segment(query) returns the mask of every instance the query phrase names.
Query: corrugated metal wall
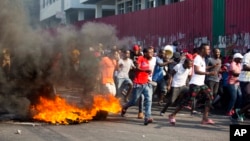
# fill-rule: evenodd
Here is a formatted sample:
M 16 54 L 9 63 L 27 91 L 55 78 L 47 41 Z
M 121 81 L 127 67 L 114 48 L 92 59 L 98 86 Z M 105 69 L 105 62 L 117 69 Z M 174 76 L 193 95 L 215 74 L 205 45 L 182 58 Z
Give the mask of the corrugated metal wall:
M 197 46 L 202 42 L 208 42 L 222 48 L 226 47 L 230 49 L 231 48 L 240 48 L 241 51 L 245 51 L 239 47 L 242 46 L 249 46 L 250 18 L 249 5 L 250 7 L 250 0 L 225 0 L 225 5 L 219 4 L 225 8 L 225 26 L 220 26 L 225 28 L 225 35 L 217 36 L 212 38 L 212 31 L 213 33 L 212 25 L 218 23 L 214 17 L 212 16 L 216 14 L 213 5 L 215 0 L 185 0 L 185 1 L 168 5 L 158 7 L 130 13 L 122 15 L 111 16 L 104 18 L 96 19 L 93 21 L 107 23 L 113 25 L 117 27 L 119 37 L 131 36 L 135 36 L 137 40 L 142 42 L 144 46 L 145 45 L 152 45 L 156 47 L 160 47 L 173 42 L 174 41 L 180 41 L 180 48 L 187 48 L 191 49 L 195 46 Z M 77 22 L 76 26 L 80 26 L 87 21 Z
M 97 22 L 102 22 L 106 23 L 111 24 L 117 27 L 119 37 L 130 36 L 135 36 L 137 40 L 142 42 L 144 46 L 145 45 L 152 45 L 157 47 L 172 43 L 174 41 L 179 41 L 181 44 L 181 48 L 191 48 L 196 45 L 198 45 L 200 40 L 211 40 L 211 25 L 212 13 L 211 9 L 212 4 L 211 0 L 185 0 L 187 1 L 172 4 L 144 10 L 121 15 L 112 16 L 104 18 L 97 19 L 93 20 Z M 87 21 L 83 21 L 76 24 L 78 25 L 79 27 Z
M 239 0 L 241 1 L 235 0 L 226 0 L 226 32 L 227 34 L 231 34 L 237 32 L 249 32 L 250 30 L 250 9 L 249 11 L 250 4 L 250 0 Z
M 235 48 L 239 50 L 237 51 L 244 52 L 245 52 L 247 48 L 250 48 L 250 35 L 249 37 L 250 29 L 250 9 L 249 11 L 250 4 L 250 0 L 226 0 L 226 8 L 225 25 L 226 31 L 223 42 L 222 43 L 226 44 L 227 48 L 230 49 Z

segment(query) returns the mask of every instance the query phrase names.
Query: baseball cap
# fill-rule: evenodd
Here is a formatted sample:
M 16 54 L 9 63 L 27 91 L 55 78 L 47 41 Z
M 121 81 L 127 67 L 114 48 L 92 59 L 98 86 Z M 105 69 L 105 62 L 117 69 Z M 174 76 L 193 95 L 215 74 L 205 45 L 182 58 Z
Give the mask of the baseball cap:
M 192 60 L 194 60 L 194 58 L 192 54 L 188 53 L 185 55 L 187 59 Z
M 138 45 L 134 45 L 133 47 L 133 51 L 134 49 L 135 51 L 139 50 L 139 46 Z
M 187 49 L 183 49 L 182 52 L 183 53 L 188 53 L 188 50 Z
M 233 57 L 233 59 L 238 58 L 242 59 L 244 57 L 239 53 L 235 53 Z

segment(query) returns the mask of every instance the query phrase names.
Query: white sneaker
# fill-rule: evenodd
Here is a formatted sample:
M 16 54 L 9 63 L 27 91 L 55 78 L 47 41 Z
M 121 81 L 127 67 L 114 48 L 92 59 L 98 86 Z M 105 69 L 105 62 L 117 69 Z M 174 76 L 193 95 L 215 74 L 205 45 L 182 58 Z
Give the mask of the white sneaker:
M 161 112 L 160 111 L 160 116 L 164 116 L 166 114 Z

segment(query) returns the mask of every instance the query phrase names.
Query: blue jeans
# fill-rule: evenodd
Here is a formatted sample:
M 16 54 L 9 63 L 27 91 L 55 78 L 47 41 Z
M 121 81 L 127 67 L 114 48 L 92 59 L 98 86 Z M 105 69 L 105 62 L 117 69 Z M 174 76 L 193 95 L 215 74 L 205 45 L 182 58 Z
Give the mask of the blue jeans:
M 239 85 L 229 84 L 228 83 L 228 88 L 230 96 L 230 99 L 228 107 L 227 112 L 230 112 L 233 108 L 237 109 L 235 108 L 240 108 L 242 104 L 243 99 L 242 98 L 242 93 Z
M 138 111 L 140 113 L 143 112 L 143 109 L 144 109 L 144 99 L 145 99 L 144 95 L 142 95 L 139 97 L 139 102 L 138 103 L 140 104 L 138 105 L 139 111 Z M 153 86 L 150 83 L 148 85 L 149 85 L 149 89 L 151 89 L 151 91 L 150 92 L 153 92 L 150 94 L 151 95 L 151 99 L 152 99 L 154 91 L 153 91 Z M 151 100 L 152 101 L 152 100 Z
M 121 91 L 124 90 L 120 87 L 124 84 L 127 84 L 125 85 L 129 84 L 133 85 L 133 83 L 130 78 L 117 78 L 117 95 L 121 96 L 119 95 L 121 95 Z
M 145 118 L 148 119 L 151 117 L 151 113 L 152 99 L 152 85 L 148 83 L 144 84 L 135 84 L 133 85 L 132 94 L 130 101 L 126 104 L 125 104 L 123 108 L 127 109 L 128 108 L 135 105 L 138 100 L 142 95 L 144 98 L 143 106 L 145 107 Z
M 248 86 L 250 82 L 240 82 L 240 86 L 242 93 L 242 100 L 243 98 L 242 103 L 244 103 L 240 106 L 243 106 L 239 108 L 241 108 L 248 104 L 249 102 L 250 101 L 248 96 L 249 92 L 247 90 L 247 86 Z

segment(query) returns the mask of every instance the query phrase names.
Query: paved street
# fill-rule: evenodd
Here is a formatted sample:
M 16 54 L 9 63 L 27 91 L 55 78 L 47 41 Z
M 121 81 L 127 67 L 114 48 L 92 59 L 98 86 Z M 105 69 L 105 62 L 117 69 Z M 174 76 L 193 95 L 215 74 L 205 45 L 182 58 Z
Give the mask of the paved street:
M 197 141 L 229 141 L 229 126 L 230 122 L 228 117 L 224 116 L 212 115 L 212 117 L 215 121 L 217 125 L 200 125 L 200 119 L 201 119 L 199 115 L 192 116 L 187 112 L 184 111 L 180 113 L 178 117 L 176 126 L 172 126 L 168 124 L 166 117 L 159 116 L 156 108 L 154 108 L 153 116 L 155 120 L 155 122 L 146 126 L 143 125 L 143 121 L 137 118 L 137 107 L 132 107 L 134 108 L 129 109 L 126 117 L 121 117 L 118 115 L 109 115 L 107 119 L 103 121 L 90 121 L 89 123 L 85 123 L 72 125 L 51 125 L 44 123 L 24 122 L 4 121 L 0 122 L 0 141 L 14 141 L 18 140 L 23 141 L 78 141 L 82 140 L 87 141 L 109 140 L 110 141 L 125 140 L 123 141 L 131 140 L 135 141 L 146 140 L 153 140 L 158 141 L 162 140 L 177 141 L 184 141 L 188 140 Z M 248 121 L 243 124 L 249 124 L 249 119 Z M 21 130 L 19 134 L 17 130 Z
M 176 120 L 177 120 L 176 126 L 171 126 L 168 122 L 167 118 L 159 115 L 160 107 L 154 102 L 152 111 L 154 122 L 147 126 L 143 125 L 143 119 L 137 119 L 137 112 L 138 108 L 135 106 L 130 108 L 127 112 L 126 117 L 122 117 L 119 115 L 113 114 L 109 114 L 106 120 L 98 121 L 91 121 L 87 123 L 76 124 L 70 125 L 51 125 L 46 123 L 30 122 L 4 121 L 0 121 L 0 141 L 14 141 L 18 140 L 23 141 L 83 141 L 96 141 L 100 140 L 109 141 L 113 141 L 122 140 L 126 141 L 130 140 L 137 141 L 145 140 L 152 141 L 152 140 L 157 141 L 185 141 L 189 140 L 196 141 L 229 141 L 229 126 L 231 123 L 227 116 L 219 115 L 209 115 L 216 123 L 216 125 L 200 125 L 201 117 L 199 114 L 191 116 L 189 111 L 181 111 Z M 68 92 L 68 98 L 74 99 L 74 93 L 77 93 L 72 91 L 72 93 Z M 249 118 L 245 123 L 240 124 L 250 124 Z M 170 112 L 175 108 L 171 107 L 168 112 Z M 166 113 L 167 116 L 170 113 Z

